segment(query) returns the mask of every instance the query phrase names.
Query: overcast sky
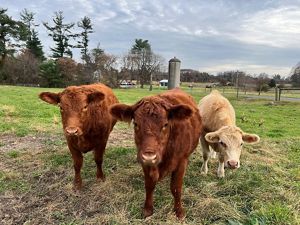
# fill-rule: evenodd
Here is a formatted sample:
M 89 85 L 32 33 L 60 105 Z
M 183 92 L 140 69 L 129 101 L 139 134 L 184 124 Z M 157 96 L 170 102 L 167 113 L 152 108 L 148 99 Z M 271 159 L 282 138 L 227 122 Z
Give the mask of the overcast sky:
M 265 72 L 271 75 L 277 73 L 288 76 L 292 67 L 300 61 L 300 0 L 184 0 L 180 1 L 160 0 L 143 1 L 129 0 L 31 0 L 0 0 L 0 6 L 8 9 L 8 14 L 14 18 L 19 18 L 19 13 L 25 8 L 35 13 L 36 21 L 40 23 L 43 21 L 52 23 L 54 12 L 60 10 L 64 12 L 65 22 L 75 22 L 86 16 L 91 18 L 95 32 L 91 36 L 90 48 L 96 47 L 98 42 L 107 53 L 119 55 L 125 54 L 130 48 L 136 38 L 148 39 L 154 52 L 163 56 L 167 61 L 175 56 L 183 62 L 181 68 L 187 68 L 214 73 L 227 70 L 242 70 L 252 74 L 257 74 Z M 42 24 L 38 29 L 40 38 L 44 44 L 44 51 L 49 55 L 49 47 L 54 45 Z

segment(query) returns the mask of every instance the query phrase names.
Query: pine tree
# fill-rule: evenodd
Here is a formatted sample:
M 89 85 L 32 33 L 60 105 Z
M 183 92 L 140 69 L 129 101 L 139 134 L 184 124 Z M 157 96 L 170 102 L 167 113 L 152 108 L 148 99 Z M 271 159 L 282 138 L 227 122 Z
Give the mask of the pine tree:
M 145 83 L 148 79 L 148 77 L 150 77 L 149 69 L 148 68 L 150 67 L 152 55 L 151 46 L 148 40 L 139 39 L 135 39 L 135 42 L 131 49 L 131 53 L 135 56 L 136 60 L 136 67 L 139 75 L 139 79 L 141 86 L 141 88 L 143 88 Z
M 43 48 L 41 42 L 38 37 L 38 33 L 33 29 L 31 32 L 31 39 L 27 41 L 26 46 L 26 48 L 30 50 L 36 57 L 42 61 L 44 61 L 46 59 L 44 55 Z
M 26 44 L 26 48 L 29 49 L 32 54 L 34 54 L 34 56 L 42 61 L 45 60 L 43 49 L 43 47 L 40 40 L 39 40 L 37 31 L 35 31 L 34 27 L 40 26 L 39 25 L 34 23 L 34 14 L 26 9 L 24 9 L 21 14 L 21 19 L 27 27 L 27 28 L 29 31 L 27 38 Z
M 7 10 L 7 9 L 0 8 L 0 67 L 1 69 L 4 61 L 7 56 L 7 55 L 11 55 L 16 51 L 16 47 L 19 47 L 22 41 L 26 40 L 26 37 L 28 33 L 28 31 L 24 23 L 21 22 L 13 19 L 6 14 Z
M 47 22 L 44 22 L 43 24 L 49 32 L 48 35 L 54 39 L 52 40 L 56 43 L 56 47 L 52 48 L 50 48 L 53 53 L 52 56 L 54 58 L 62 58 L 60 57 L 70 56 L 72 59 L 72 52 L 71 47 L 75 47 L 69 43 L 70 38 L 74 38 L 78 36 L 78 35 L 71 32 L 71 29 L 74 27 L 75 23 L 63 23 L 64 17 L 63 18 L 63 13 L 64 12 L 60 11 L 59 12 L 55 12 L 55 17 L 53 18 L 54 26 L 49 26 Z
M 93 29 L 90 18 L 85 16 L 79 23 L 78 21 L 78 27 L 82 28 L 83 30 L 80 34 L 82 40 L 78 41 L 78 48 L 81 48 L 81 55 L 82 60 L 86 62 L 87 64 L 88 58 L 88 41 L 89 43 L 88 35 L 94 32 Z

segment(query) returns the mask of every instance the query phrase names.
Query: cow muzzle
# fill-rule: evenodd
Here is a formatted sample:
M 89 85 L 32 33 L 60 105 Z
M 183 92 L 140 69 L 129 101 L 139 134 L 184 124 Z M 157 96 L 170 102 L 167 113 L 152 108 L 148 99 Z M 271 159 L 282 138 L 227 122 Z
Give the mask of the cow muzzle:
M 239 162 L 234 160 L 231 160 L 227 161 L 228 168 L 232 169 L 236 169 L 239 168 Z
M 141 160 L 142 164 L 150 166 L 157 165 L 159 161 L 159 158 L 157 154 L 152 151 L 146 151 L 141 154 Z
M 77 127 L 66 127 L 65 129 L 65 133 L 69 136 L 79 136 L 80 134 L 81 133 L 79 128 Z

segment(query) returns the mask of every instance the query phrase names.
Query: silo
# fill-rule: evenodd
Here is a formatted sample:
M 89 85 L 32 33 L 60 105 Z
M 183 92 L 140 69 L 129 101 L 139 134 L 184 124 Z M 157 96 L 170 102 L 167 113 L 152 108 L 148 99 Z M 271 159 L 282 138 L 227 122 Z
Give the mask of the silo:
M 168 89 L 172 89 L 180 86 L 180 67 L 181 61 L 177 58 L 175 57 L 169 60 L 169 74 L 168 85 Z

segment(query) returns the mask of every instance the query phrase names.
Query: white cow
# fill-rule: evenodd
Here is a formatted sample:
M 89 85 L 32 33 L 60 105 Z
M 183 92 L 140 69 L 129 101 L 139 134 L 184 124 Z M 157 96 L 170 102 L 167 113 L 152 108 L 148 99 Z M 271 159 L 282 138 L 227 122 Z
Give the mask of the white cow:
M 201 170 L 204 174 L 207 174 L 208 170 L 207 164 L 210 157 L 214 157 L 216 151 L 218 153 L 219 165 L 217 172 L 218 177 L 224 177 L 225 175 L 224 167 L 235 169 L 240 167 L 240 158 L 242 147 L 244 142 L 249 143 L 255 143 L 259 142 L 259 137 L 255 134 L 248 134 L 243 132 L 240 128 L 236 126 L 235 112 L 230 102 L 217 91 L 212 91 L 211 93 L 200 100 L 199 105 L 199 111 L 202 118 L 203 127 L 204 131 L 200 138 L 204 161 Z M 209 147 L 210 146 L 215 151 L 210 151 Z

